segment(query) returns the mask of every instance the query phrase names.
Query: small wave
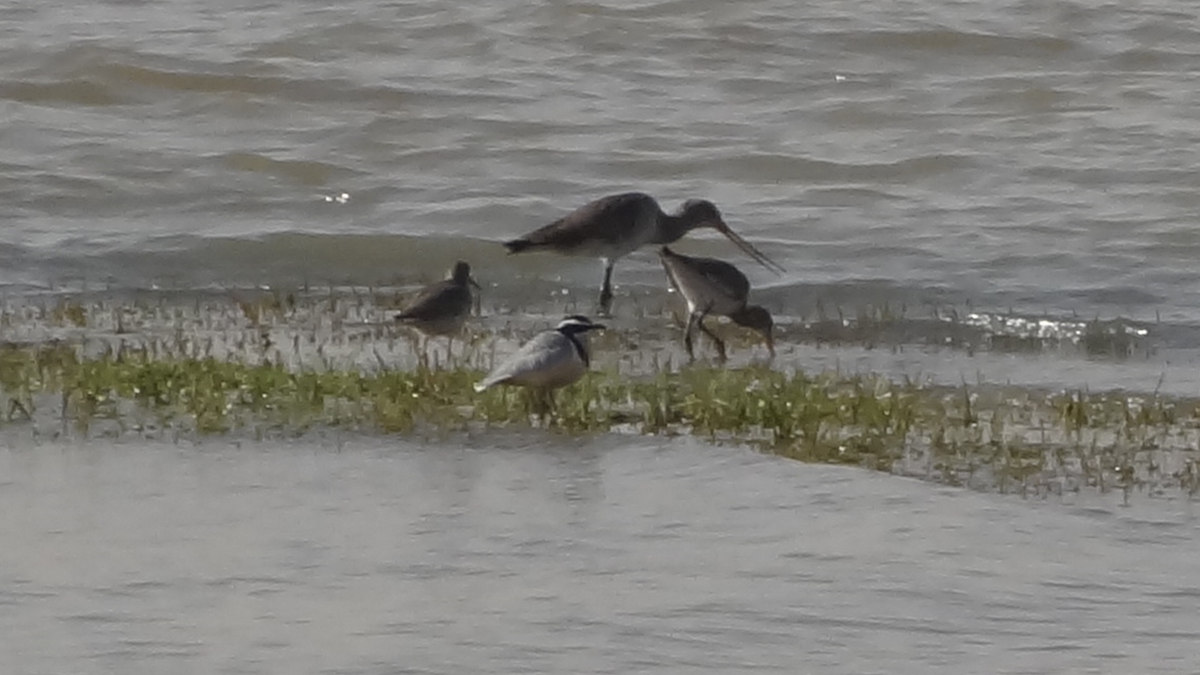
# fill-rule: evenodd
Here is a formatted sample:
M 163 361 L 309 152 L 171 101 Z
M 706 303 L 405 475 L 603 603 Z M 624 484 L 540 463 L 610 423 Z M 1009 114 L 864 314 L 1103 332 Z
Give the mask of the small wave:
M 832 186 L 815 188 L 805 191 L 804 196 L 805 204 L 810 207 L 837 207 L 852 204 L 875 203 L 910 203 L 911 198 L 898 194 L 866 186 Z
M 52 82 L 14 81 L 0 83 L 0 98 L 33 105 L 57 105 L 64 104 L 74 106 L 110 106 L 128 102 L 115 91 L 101 84 L 84 80 L 65 80 Z
M 1190 49 L 1186 51 L 1172 51 L 1165 49 L 1137 47 L 1114 54 L 1105 59 L 1102 67 L 1108 70 L 1119 72 L 1145 72 L 1150 73 L 1168 71 L 1189 67 L 1195 60 L 1197 55 Z
M 298 102 L 333 102 L 353 99 L 361 105 L 368 104 L 372 107 L 395 108 L 407 105 L 409 92 L 388 87 L 372 86 L 336 79 L 298 78 L 252 72 L 257 64 L 232 64 L 188 63 L 185 69 L 168 69 L 139 64 L 121 63 L 109 63 L 97 67 L 92 76 L 114 88 L 131 88 L 207 94 L 236 94 Z
M 1082 47 L 1076 41 L 1061 37 L 1040 35 L 1011 36 L 945 29 L 906 31 L 857 31 L 845 33 L 823 33 L 820 38 L 838 40 L 847 48 L 859 53 L 902 54 L 943 57 L 950 56 L 983 58 L 1014 57 L 1029 59 L 1041 59 L 1062 57 Z
M 111 105 L 148 100 L 147 92 L 169 92 L 207 94 L 232 94 L 300 102 L 340 102 L 353 99 L 358 105 L 380 109 L 393 109 L 409 104 L 409 91 L 386 86 L 372 86 L 341 79 L 288 77 L 277 67 L 259 60 L 219 62 L 177 58 L 125 49 L 118 49 L 89 43 L 69 47 L 40 59 L 35 67 L 23 71 L 20 78 L 5 83 L 0 89 L 5 97 L 32 103 L 60 103 L 94 105 Z
M 219 287 L 292 286 L 338 284 L 361 285 L 384 284 L 406 279 L 440 277 L 458 257 L 485 264 L 505 257 L 504 248 L 493 242 L 467 238 L 361 234 L 331 235 L 291 231 L 251 238 L 237 237 L 171 236 L 149 239 L 133 245 L 100 247 L 89 241 L 59 242 L 53 249 L 33 250 L 17 247 L 0 248 L 0 260 L 12 260 L 0 282 L 7 285 L 37 272 L 50 285 L 84 287 L 197 289 Z
M 972 167 L 975 161 L 968 155 L 942 154 L 912 157 L 889 163 L 844 163 L 789 155 L 765 153 L 749 153 L 713 162 L 727 173 L 730 180 L 751 180 L 790 181 L 798 183 L 857 183 L 870 184 L 903 182 L 956 172 Z
M 1104 109 L 1104 106 L 1089 102 L 1084 92 L 1052 88 L 1021 78 L 1004 77 L 987 80 L 977 79 L 975 83 L 982 91 L 965 96 L 953 105 L 957 109 L 994 114 L 999 111 L 1028 115 L 1050 112 L 1078 112 Z
M 329 163 L 313 161 L 281 160 L 254 153 L 244 152 L 236 152 L 221 156 L 222 161 L 230 168 L 245 171 L 265 173 L 285 178 L 301 184 L 314 186 L 327 185 L 337 174 L 346 172 L 343 168 Z

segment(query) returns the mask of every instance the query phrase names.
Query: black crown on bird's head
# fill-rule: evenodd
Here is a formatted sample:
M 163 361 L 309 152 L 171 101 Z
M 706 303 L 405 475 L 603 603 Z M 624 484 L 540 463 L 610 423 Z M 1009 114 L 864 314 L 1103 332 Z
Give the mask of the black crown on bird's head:
M 566 317 L 558 323 L 555 329 L 567 335 L 581 333 L 592 330 L 605 329 L 604 325 L 594 323 L 590 319 L 585 316 L 579 315 L 572 315 Z

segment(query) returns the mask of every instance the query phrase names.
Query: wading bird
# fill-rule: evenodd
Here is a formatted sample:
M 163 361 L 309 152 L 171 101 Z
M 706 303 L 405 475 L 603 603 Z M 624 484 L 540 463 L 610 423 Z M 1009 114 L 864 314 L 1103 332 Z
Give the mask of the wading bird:
M 460 260 L 456 262 L 447 279 L 427 286 L 421 290 L 408 307 L 395 316 L 396 321 L 413 327 L 429 337 L 438 336 L 447 336 L 451 346 L 455 335 L 459 334 L 472 308 L 473 298 L 471 286 L 478 290 L 480 285 L 472 278 L 469 263 Z
M 674 215 L 665 213 L 654 198 L 644 193 L 632 192 L 603 197 L 587 204 L 560 219 L 504 244 L 510 253 L 544 250 L 570 256 L 593 256 L 601 259 L 604 266 L 604 276 L 599 299 L 600 313 L 608 315 L 613 297 L 611 281 L 613 266 L 617 260 L 644 245 L 673 243 L 693 229 L 704 227 L 714 228 L 762 265 L 779 273 L 783 269 L 728 227 L 713 202 L 697 199 L 687 200 Z
M 664 246 L 660 251 L 660 258 L 671 284 L 686 300 L 689 316 L 683 339 L 689 358 L 694 359 L 692 332 L 696 326 L 712 339 L 718 350 L 720 361 L 726 361 L 725 343 L 703 323 L 707 315 L 726 316 L 739 325 L 752 329 L 763 335 L 771 357 L 775 355 L 773 340 L 773 320 L 766 308 L 746 304 L 751 286 L 745 275 L 733 265 L 720 260 L 681 255 Z
M 554 329 L 539 333 L 519 348 L 517 352 L 498 364 L 493 369 L 482 381 L 475 385 L 475 391 L 481 392 L 493 386 L 502 384 L 529 388 L 535 392 L 539 407 L 543 412 L 551 407 L 553 390 L 576 382 L 584 375 L 590 364 L 590 355 L 587 332 L 606 328 L 579 314 L 564 318 Z

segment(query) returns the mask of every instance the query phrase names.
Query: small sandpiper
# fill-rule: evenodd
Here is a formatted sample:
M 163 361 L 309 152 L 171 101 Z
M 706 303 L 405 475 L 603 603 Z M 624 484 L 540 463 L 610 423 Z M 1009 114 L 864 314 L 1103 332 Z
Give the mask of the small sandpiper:
M 618 259 L 647 244 L 670 244 L 695 228 L 708 227 L 716 229 L 763 266 L 778 272 L 783 270 L 752 245 L 730 229 L 715 205 L 711 201 L 695 199 L 686 201 L 675 214 L 666 214 L 652 196 L 637 191 L 602 197 L 583 206 L 563 217 L 524 236 L 504 243 L 510 253 L 544 250 L 571 256 L 593 256 L 601 259 L 604 266 L 604 276 L 599 301 L 600 313 L 607 315 L 610 311 L 613 294 L 611 281 L 613 266 Z
M 473 302 L 472 286 L 478 290 L 480 286 L 471 275 L 470 265 L 462 260 L 455 262 L 448 279 L 425 286 L 408 307 L 395 316 L 396 321 L 416 328 L 428 337 L 447 336 L 451 345 L 454 337 L 460 333 L 467 318 L 470 314 Z
M 692 332 L 696 326 L 715 342 L 721 362 L 727 360 L 724 342 L 703 323 L 707 315 L 726 316 L 739 325 L 752 329 L 762 334 L 771 357 L 775 356 L 773 337 L 773 318 L 764 307 L 747 305 L 751 285 L 745 275 L 732 264 L 716 259 L 685 256 L 674 252 L 665 246 L 660 249 L 660 258 L 672 285 L 684 298 L 688 306 L 689 318 L 684 337 L 685 346 L 690 359 L 694 359 Z

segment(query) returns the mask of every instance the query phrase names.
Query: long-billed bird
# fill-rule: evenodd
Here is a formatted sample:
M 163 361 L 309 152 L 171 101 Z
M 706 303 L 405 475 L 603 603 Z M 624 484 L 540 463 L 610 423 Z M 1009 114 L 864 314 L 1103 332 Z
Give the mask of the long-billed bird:
M 604 315 L 609 313 L 613 296 L 611 280 L 614 263 L 619 259 L 646 244 L 670 244 L 696 228 L 711 227 L 724 235 L 748 255 L 767 268 L 780 273 L 782 268 L 729 228 L 716 206 L 710 201 L 697 199 L 687 200 L 674 215 L 665 213 L 653 197 L 638 191 L 602 197 L 583 206 L 565 216 L 522 237 L 504 243 L 510 253 L 545 250 L 565 255 L 599 257 L 604 264 L 604 276 L 599 299 L 599 308 Z
M 665 246 L 660 249 L 660 258 L 671 284 L 684 298 L 687 304 L 689 317 L 684 336 L 685 345 L 689 358 L 694 359 L 692 331 L 697 327 L 712 339 L 718 350 L 720 361 L 726 361 L 725 343 L 703 323 L 707 315 L 726 316 L 739 325 L 755 330 L 763 336 L 770 355 L 774 358 L 773 320 L 766 308 L 747 304 L 751 285 L 745 275 L 732 264 L 717 259 L 686 256 L 674 252 Z

